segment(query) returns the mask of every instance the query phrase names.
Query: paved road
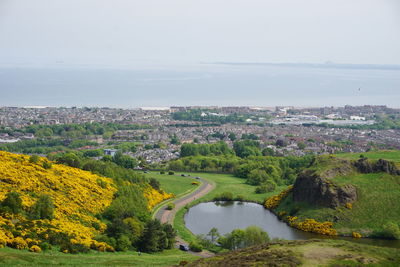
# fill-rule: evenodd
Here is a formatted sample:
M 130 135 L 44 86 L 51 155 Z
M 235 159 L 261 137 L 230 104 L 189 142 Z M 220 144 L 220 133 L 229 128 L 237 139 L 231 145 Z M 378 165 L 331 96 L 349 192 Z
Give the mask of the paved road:
M 173 225 L 173 223 L 176 212 L 187 204 L 205 195 L 209 192 L 214 189 L 214 185 L 203 179 L 199 178 L 202 184 L 198 189 L 188 195 L 187 195 L 172 202 L 175 204 L 175 208 L 171 210 L 167 210 L 165 206 L 158 210 L 156 214 L 155 213 L 155 218 L 159 219 L 163 223 L 168 223 Z M 208 251 L 204 251 L 200 253 L 190 252 L 191 253 L 203 257 L 210 257 L 215 255 Z M 179 247 L 179 245 L 184 245 L 188 246 L 187 242 L 178 236 L 177 235 L 176 242 L 176 246 Z M 182 179 L 186 179 L 186 177 L 182 177 Z

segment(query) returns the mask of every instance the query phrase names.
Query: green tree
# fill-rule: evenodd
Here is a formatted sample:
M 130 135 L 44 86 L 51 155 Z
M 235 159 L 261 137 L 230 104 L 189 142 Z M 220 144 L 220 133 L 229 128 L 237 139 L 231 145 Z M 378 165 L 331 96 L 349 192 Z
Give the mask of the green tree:
M 82 163 L 82 161 L 80 157 L 73 153 L 68 153 L 64 154 L 57 159 L 57 163 L 64 164 L 72 167 L 79 168 L 81 167 Z
M 194 241 L 193 241 L 189 243 L 189 249 L 194 252 L 201 252 L 203 248 L 202 247 L 200 244 Z
M 267 148 L 269 147 L 265 148 L 262 150 L 262 155 L 265 156 L 275 156 L 275 151 L 271 148 Z
M 252 246 L 265 243 L 270 241 L 270 239 L 267 232 L 263 231 L 260 227 L 256 226 L 250 226 L 245 229 L 245 238 L 244 245 L 245 247 Z
M 33 205 L 30 216 L 33 219 L 52 219 L 54 215 L 54 204 L 52 198 L 48 195 L 41 195 L 34 205 Z
M 175 229 L 171 226 L 173 225 L 167 224 L 163 224 L 163 229 L 162 229 L 165 234 L 165 238 L 166 240 L 165 244 L 166 244 L 164 248 L 167 249 L 171 249 L 174 247 L 175 243 L 175 239 L 176 235 L 177 235 Z
M 127 155 L 121 154 L 123 153 L 119 151 L 114 155 L 113 159 L 113 163 L 114 162 L 118 165 L 125 168 L 131 169 L 135 168 L 138 165 L 136 159 L 133 158 Z
M 118 251 L 127 251 L 131 248 L 131 244 L 132 244 L 128 236 L 124 235 L 120 235 L 117 240 L 117 244 L 116 249 Z
M 299 142 L 297 145 L 300 150 L 306 149 L 305 148 L 306 146 L 304 142 Z
M 235 250 L 241 248 L 243 248 L 245 243 L 245 231 L 240 229 L 236 229 L 231 232 L 223 236 L 218 239 L 218 243 L 220 243 L 222 247 L 231 250 Z
M 149 183 L 155 190 L 160 191 L 160 183 L 157 179 L 153 178 L 150 178 Z
M 22 200 L 19 193 L 13 191 L 6 194 L 6 198 L 1 202 L 1 209 L 6 212 L 10 212 L 14 214 L 18 214 L 22 212 Z
M 29 162 L 32 163 L 37 164 L 38 163 L 40 158 L 39 157 L 38 155 L 32 155 L 31 157 L 30 155 Z
M 228 134 L 228 138 L 232 141 L 235 141 L 237 138 L 235 134 L 231 132 L 231 133 Z
M 172 226 L 168 224 L 161 224 L 159 220 L 155 219 L 156 220 L 149 220 L 146 225 L 142 236 L 139 243 L 139 247 L 141 251 L 148 252 L 157 252 L 166 249 L 172 248 L 175 242 L 176 233 Z
M 220 235 L 217 228 L 213 227 L 213 229 L 212 227 L 207 235 L 210 236 L 212 242 L 215 242 L 216 240 Z
M 276 187 L 276 183 L 270 179 L 268 179 L 259 186 L 256 188 L 255 193 L 260 194 L 274 191 Z
M 171 137 L 170 142 L 172 144 L 176 144 L 174 145 L 180 144 L 180 141 L 176 134 L 175 134 Z
M 259 185 L 265 183 L 269 177 L 266 171 L 265 170 L 257 169 L 253 169 L 247 176 L 247 183 L 253 185 Z
M 218 243 L 220 243 L 222 247 L 230 250 L 234 250 L 246 247 L 265 243 L 270 240 L 268 234 L 260 228 L 256 226 L 249 226 L 244 230 L 240 229 L 236 229 L 231 232 L 226 234 L 218 239 Z
M 129 238 L 132 244 L 134 244 L 139 241 L 140 236 L 142 235 L 143 229 L 144 228 L 143 225 L 137 218 L 133 217 L 131 217 L 124 219 L 123 222 L 126 227 L 126 234 Z
M 44 161 L 43 164 L 43 168 L 46 169 L 51 169 L 52 167 L 52 163 L 48 161 Z

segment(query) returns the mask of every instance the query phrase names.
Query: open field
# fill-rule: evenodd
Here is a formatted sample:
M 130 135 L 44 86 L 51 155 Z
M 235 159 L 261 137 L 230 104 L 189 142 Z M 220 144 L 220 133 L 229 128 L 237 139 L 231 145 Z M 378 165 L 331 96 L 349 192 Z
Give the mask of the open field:
M 144 175 L 148 178 L 156 178 L 160 183 L 161 187 L 164 191 L 168 193 L 172 193 L 177 196 L 178 195 L 186 193 L 191 191 L 196 186 L 191 183 L 197 181 L 193 178 L 189 177 L 181 177 L 180 174 L 171 175 L 165 174 L 160 174 L 159 172 L 153 171 L 151 172 L 147 173 Z
M 88 254 L 64 254 L 60 252 L 51 251 L 38 254 L 26 251 L 27 250 L 19 250 L 8 248 L 2 248 L 0 251 L 0 266 L 8 266 L 27 265 L 31 266 L 48 265 L 72 265 L 79 266 L 83 265 L 88 266 L 169 266 L 177 264 L 182 260 L 192 261 L 198 258 L 197 256 L 175 249 L 153 254 L 142 253 L 140 256 L 135 252 L 100 253 L 92 252 Z
M 215 184 L 215 189 L 208 194 L 201 198 L 195 202 L 204 202 L 213 200 L 214 198 L 222 193 L 227 192 L 232 192 L 234 199 L 238 196 L 243 196 L 244 199 L 252 202 L 263 203 L 266 198 L 286 188 L 287 186 L 279 187 L 273 192 L 262 194 L 256 194 L 255 192 L 256 186 L 249 185 L 245 183 L 245 179 L 239 178 L 229 174 L 200 173 L 189 173 L 193 177 L 199 176 Z

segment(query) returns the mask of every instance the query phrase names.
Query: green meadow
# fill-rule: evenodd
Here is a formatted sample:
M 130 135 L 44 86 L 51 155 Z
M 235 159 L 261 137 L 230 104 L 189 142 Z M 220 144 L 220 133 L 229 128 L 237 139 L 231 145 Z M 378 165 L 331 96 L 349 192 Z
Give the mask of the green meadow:
M 139 256 L 137 252 L 122 252 L 110 253 L 100 252 L 102 253 L 91 252 L 87 254 L 65 254 L 57 251 L 43 252 L 38 254 L 26 251 L 27 250 L 19 250 L 8 248 L 2 248 L 0 251 L 0 266 L 17 266 L 22 265 L 29 266 L 52 265 L 89 266 L 166 266 L 177 265 L 182 261 L 192 261 L 198 258 L 197 256 L 175 249 L 171 250 L 166 250 L 160 253 L 150 254 L 143 253 Z

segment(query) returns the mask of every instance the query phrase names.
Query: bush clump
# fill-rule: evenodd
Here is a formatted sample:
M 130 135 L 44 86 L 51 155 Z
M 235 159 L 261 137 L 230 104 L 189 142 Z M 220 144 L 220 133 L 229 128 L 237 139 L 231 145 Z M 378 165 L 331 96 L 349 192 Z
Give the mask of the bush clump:
M 170 203 L 168 204 L 166 209 L 169 210 L 171 210 L 175 208 L 175 204 L 174 203 Z
M 40 247 L 36 245 L 34 245 L 30 247 L 29 250 L 31 252 L 40 253 L 42 251 Z
M 383 226 L 383 235 L 385 238 L 394 239 L 400 239 L 400 228 L 398 224 L 393 222 L 389 222 Z
M 0 204 L 0 211 L 5 212 L 9 212 L 14 214 L 18 214 L 22 212 L 22 200 L 19 193 L 15 192 L 10 192 L 8 193 L 7 193 L 6 197 Z
M 222 194 L 216 196 L 215 198 L 214 196 L 214 200 L 219 201 L 232 201 L 234 198 L 232 193 L 230 192 L 225 192 L 221 193 Z
M 191 242 L 189 245 L 189 249 L 194 252 L 201 252 L 202 250 L 203 249 L 201 245 L 196 242 Z

